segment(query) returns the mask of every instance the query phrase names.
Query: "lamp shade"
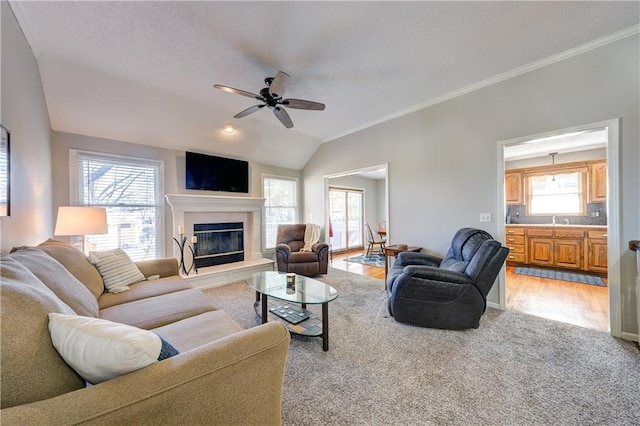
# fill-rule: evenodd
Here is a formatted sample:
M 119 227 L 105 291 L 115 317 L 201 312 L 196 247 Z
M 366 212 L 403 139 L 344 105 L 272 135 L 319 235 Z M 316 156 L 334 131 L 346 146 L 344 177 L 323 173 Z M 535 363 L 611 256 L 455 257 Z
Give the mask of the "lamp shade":
M 105 234 L 108 232 L 106 214 L 106 209 L 101 207 L 59 206 L 55 230 L 54 234 L 58 236 L 68 236 Z

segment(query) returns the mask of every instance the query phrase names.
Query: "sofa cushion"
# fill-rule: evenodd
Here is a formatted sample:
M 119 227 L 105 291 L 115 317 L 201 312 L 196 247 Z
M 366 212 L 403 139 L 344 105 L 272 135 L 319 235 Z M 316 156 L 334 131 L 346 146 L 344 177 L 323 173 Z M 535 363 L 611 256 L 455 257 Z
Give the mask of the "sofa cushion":
M 182 352 L 185 352 L 219 339 L 233 334 L 242 331 L 242 327 L 235 322 L 226 312 L 219 310 L 204 313 L 163 326 L 151 330 L 171 342 L 172 345 Z
M 64 242 L 53 239 L 48 240 L 37 246 L 62 264 L 67 270 L 86 286 L 97 300 L 104 291 L 104 284 L 99 272 L 88 260 L 84 254 L 74 247 Z
M 10 256 L 26 267 L 59 298 L 70 307 L 79 315 L 97 317 L 99 311 L 98 306 L 98 302 L 91 292 L 74 276 L 61 264 L 52 257 L 40 249 L 27 247 L 13 253 Z
M 72 367 L 84 378 L 91 383 L 96 384 L 145 367 L 178 353 L 173 347 L 155 333 L 127 325 L 113 322 L 107 320 L 82 316 L 50 313 L 48 326 L 54 346 L 68 364 Z
M 189 289 L 125 303 L 100 310 L 99 317 L 145 329 L 155 328 L 206 312 L 216 310 L 212 302 L 199 289 Z
M 121 248 L 104 251 L 93 251 L 89 253 L 89 260 L 98 270 L 102 278 L 107 291 L 113 293 L 118 293 L 129 290 L 129 285 L 145 280 L 145 276 L 140 271 L 125 252 Z
M 144 281 L 131 285 L 129 291 L 118 293 L 104 293 L 98 300 L 99 308 L 104 309 L 113 306 L 133 301 L 189 289 L 194 288 L 185 280 L 178 275 L 149 281 Z
M 2 282 L 0 288 L 1 340 L 0 338 L 1 388 L 2 388 L 0 406 L 4 408 L 46 399 L 85 387 L 85 381 L 71 368 L 63 360 L 53 346 L 48 329 L 48 314 L 52 312 L 67 314 L 75 314 L 72 310 L 58 298 L 32 273 L 24 266 L 8 256 L 0 255 L 0 278 Z

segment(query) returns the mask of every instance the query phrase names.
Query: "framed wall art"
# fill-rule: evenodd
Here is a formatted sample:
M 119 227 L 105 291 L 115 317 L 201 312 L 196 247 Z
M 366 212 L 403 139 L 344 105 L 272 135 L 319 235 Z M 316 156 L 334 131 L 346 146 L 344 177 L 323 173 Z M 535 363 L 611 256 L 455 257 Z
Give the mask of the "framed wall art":
M 10 216 L 10 133 L 8 129 L 1 125 L 0 126 L 0 216 Z

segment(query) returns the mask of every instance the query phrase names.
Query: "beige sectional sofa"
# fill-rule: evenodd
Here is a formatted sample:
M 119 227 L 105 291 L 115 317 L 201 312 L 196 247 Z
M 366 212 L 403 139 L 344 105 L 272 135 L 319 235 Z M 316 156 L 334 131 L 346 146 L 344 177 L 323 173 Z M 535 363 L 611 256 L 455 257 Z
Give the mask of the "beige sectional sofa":
M 0 420 L 1 424 L 244 424 L 280 424 L 283 376 L 290 336 L 283 324 L 273 322 L 244 330 L 223 311 L 216 309 L 210 299 L 179 276 L 176 259 L 163 259 L 136 263 L 146 277 L 159 275 L 158 279 L 132 284 L 130 290 L 118 294 L 105 293 L 101 275 L 83 254 L 68 244 L 52 239 L 36 247 L 24 248 L 2 256 L 0 272 L 1 284 L 1 347 Z M 96 385 L 88 385 L 60 356 L 53 345 L 48 327 L 48 315 L 52 312 L 101 318 L 153 331 L 174 346 L 180 354 Z M 247 300 L 247 309 L 252 309 L 252 300 Z

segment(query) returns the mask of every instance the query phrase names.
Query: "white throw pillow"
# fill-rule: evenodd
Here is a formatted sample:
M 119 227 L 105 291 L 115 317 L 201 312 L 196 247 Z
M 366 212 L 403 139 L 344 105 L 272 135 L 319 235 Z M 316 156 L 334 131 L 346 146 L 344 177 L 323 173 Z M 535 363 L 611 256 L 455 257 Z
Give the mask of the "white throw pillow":
M 129 290 L 128 285 L 136 283 L 145 280 L 145 277 L 129 257 L 121 248 L 99 252 L 90 251 L 89 256 L 89 261 L 95 265 L 103 279 L 107 291 L 113 293 L 117 293 Z
M 69 365 L 81 376 L 90 383 L 96 384 L 150 365 L 162 359 L 178 354 L 176 349 L 153 332 L 122 324 L 116 323 L 103 319 L 54 313 L 49 313 L 49 329 L 54 347 L 65 361 Z

